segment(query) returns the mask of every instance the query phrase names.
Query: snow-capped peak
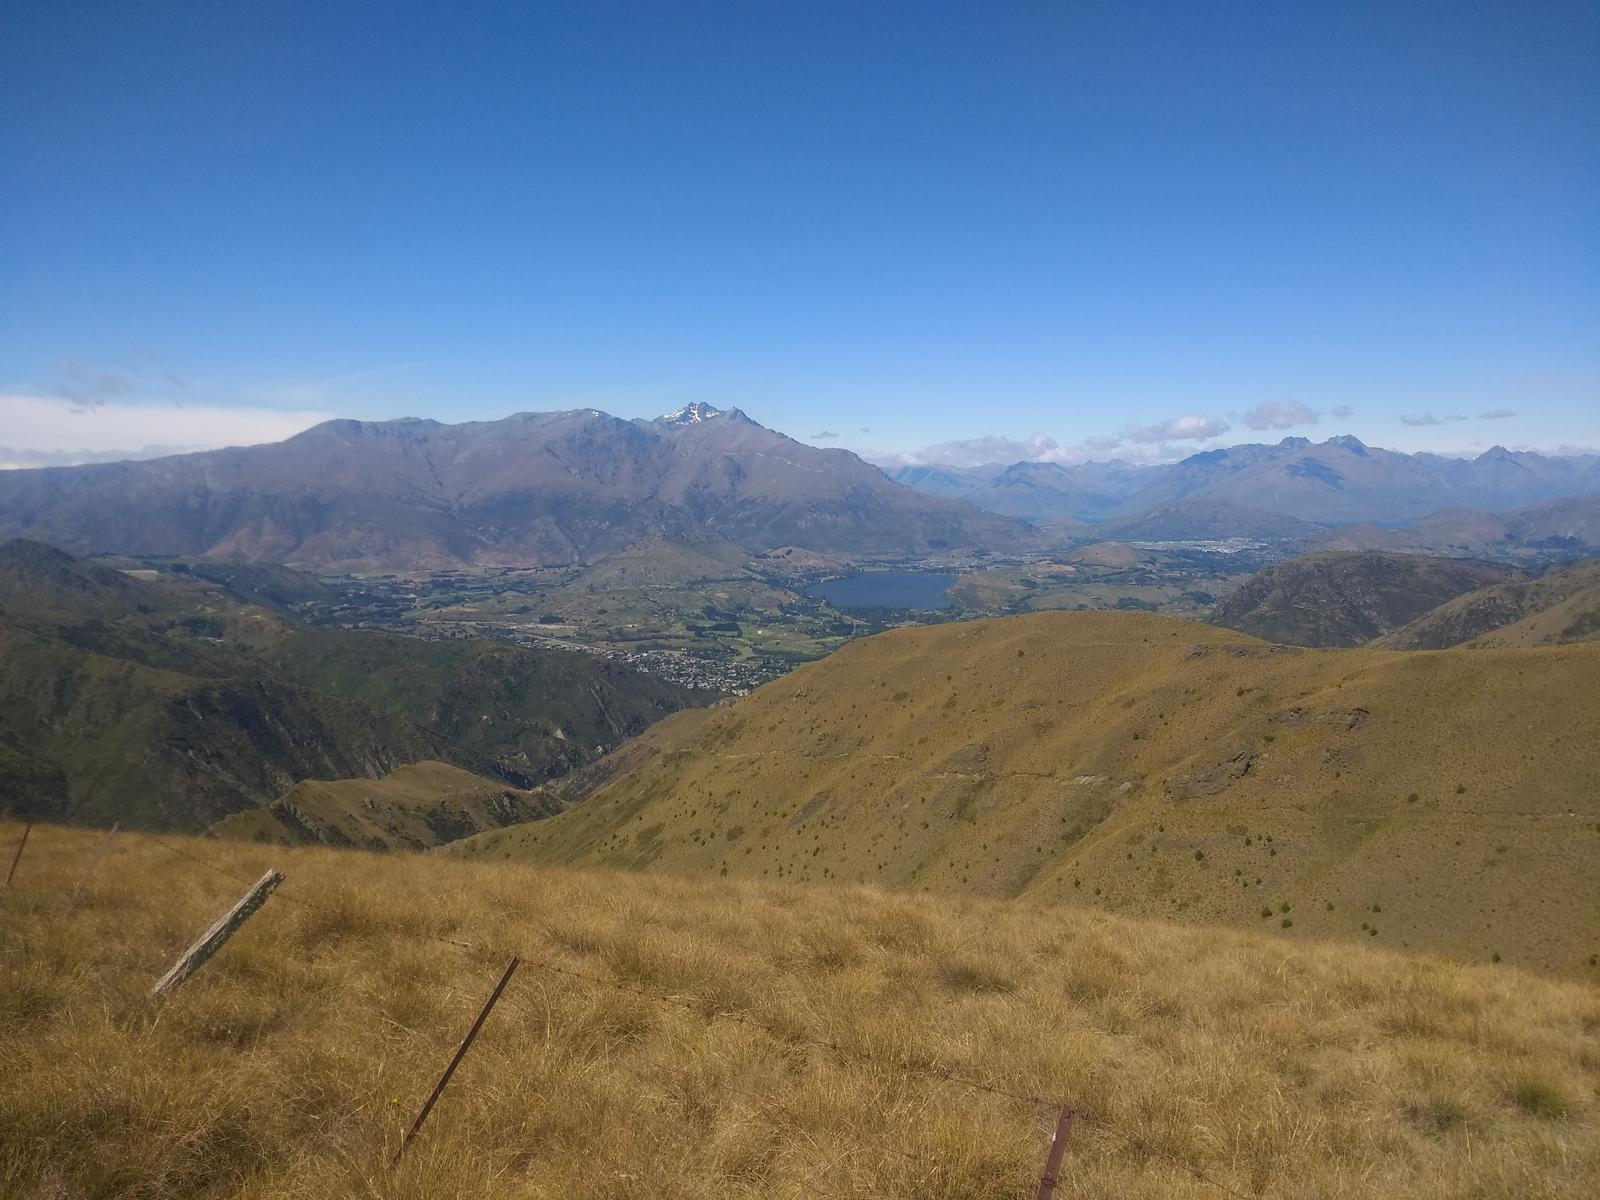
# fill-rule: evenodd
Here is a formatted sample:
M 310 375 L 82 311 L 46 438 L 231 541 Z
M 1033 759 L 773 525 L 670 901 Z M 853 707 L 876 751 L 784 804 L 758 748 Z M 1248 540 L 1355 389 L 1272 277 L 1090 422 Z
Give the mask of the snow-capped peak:
M 657 418 L 657 424 L 672 426 L 694 424 L 721 415 L 722 411 L 708 404 L 695 402 Z

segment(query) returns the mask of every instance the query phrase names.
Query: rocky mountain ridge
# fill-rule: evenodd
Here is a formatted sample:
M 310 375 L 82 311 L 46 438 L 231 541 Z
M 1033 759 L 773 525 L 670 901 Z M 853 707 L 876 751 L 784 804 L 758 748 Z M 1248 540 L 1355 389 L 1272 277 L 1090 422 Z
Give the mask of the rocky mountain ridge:
M 422 419 L 326 422 L 280 443 L 131 462 L 0 472 L 0 534 L 50 542 L 74 553 L 110 552 L 152 556 L 191 555 L 349 571 L 411 571 L 470 565 L 564 565 L 590 561 L 654 535 L 725 538 L 756 554 L 781 546 L 864 555 L 912 555 L 966 546 L 996 550 L 1030 548 L 1038 537 L 1020 522 L 900 487 L 848 451 L 810 447 L 760 425 L 739 412 L 695 404 L 657 421 L 627 421 L 594 409 L 520 414 L 500 420 L 449 425 Z
M 1508 510 L 1600 491 L 1600 455 L 1554 456 L 1496 446 L 1471 459 L 1426 453 L 1411 454 L 1369 446 L 1347 434 L 1315 443 L 1303 437 L 1288 437 L 1275 444 L 1247 444 L 1198 452 L 1174 463 L 1138 467 L 1122 462 L 1073 464 L 1023 463 L 966 468 L 915 465 L 888 469 L 889 477 L 932 495 L 964 499 L 980 507 L 1040 523 L 1067 518 L 1094 522 L 1135 517 L 1186 501 L 1201 501 L 1276 514 L 1326 526 L 1371 522 L 1383 525 L 1410 523 L 1441 510 L 1459 506 L 1484 511 Z M 1226 523 L 1216 525 L 1206 536 L 1229 536 Z

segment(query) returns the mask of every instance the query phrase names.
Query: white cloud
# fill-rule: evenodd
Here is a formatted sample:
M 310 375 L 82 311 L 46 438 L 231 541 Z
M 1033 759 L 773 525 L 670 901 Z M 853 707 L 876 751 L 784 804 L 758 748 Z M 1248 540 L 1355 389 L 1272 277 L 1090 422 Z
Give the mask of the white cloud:
M 840 436 L 837 433 L 830 430 L 823 430 L 812 435 L 812 441 L 835 440 Z
M 1330 414 L 1336 418 L 1343 419 L 1347 418 L 1353 415 L 1354 409 L 1348 405 L 1340 405 L 1330 410 Z
M 1478 414 L 1479 419 L 1484 420 L 1495 420 L 1510 419 L 1514 418 L 1518 415 L 1515 411 L 1503 408 L 1499 408 L 1482 412 Z
M 1137 443 L 1153 443 L 1180 440 L 1204 440 L 1221 435 L 1231 428 L 1223 419 L 1197 415 L 1185 415 L 1167 420 L 1154 425 L 1128 427 L 1123 431 L 1126 438 Z
M 1020 461 L 1040 461 L 1058 459 L 1060 448 L 1056 441 L 1043 434 L 1036 433 L 1025 439 L 991 435 L 937 444 L 910 451 L 873 456 L 872 461 L 888 465 L 936 465 L 968 467 L 997 463 L 1008 464 Z
M 1410 426 L 1430 426 L 1442 424 L 1441 420 L 1430 411 L 1417 414 L 1401 415 L 1400 419 L 1403 424 Z
M 1244 413 L 1241 420 L 1252 430 L 1281 430 L 1297 426 L 1317 423 L 1320 414 L 1303 403 L 1290 400 L 1279 400 L 1260 404 Z
M 1119 460 L 1140 463 L 1172 461 L 1193 452 L 1192 448 L 1170 443 L 1214 438 L 1231 428 L 1224 419 L 1201 416 L 1181 416 L 1150 426 L 1130 426 L 1117 434 L 1092 436 L 1076 444 L 1064 445 L 1046 434 L 1036 433 L 1022 439 L 999 435 L 988 435 L 941 443 L 903 452 L 862 452 L 868 460 L 886 467 L 933 465 L 969 467 L 1025 461 L 1070 464 L 1105 460 L 1114 453 Z
M 0 435 L 8 448 L 0 450 L 0 467 L 58 465 L 132 458 L 147 458 L 172 453 L 279 441 L 332 417 L 330 413 L 315 410 L 125 402 L 102 390 L 90 403 L 86 397 L 0 395 Z

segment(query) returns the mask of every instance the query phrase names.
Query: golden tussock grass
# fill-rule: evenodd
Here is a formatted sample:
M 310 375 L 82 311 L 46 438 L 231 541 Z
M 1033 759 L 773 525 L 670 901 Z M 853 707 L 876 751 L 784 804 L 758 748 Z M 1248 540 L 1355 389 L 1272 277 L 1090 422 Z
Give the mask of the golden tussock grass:
M 0 1195 L 17 1198 L 142 1197 L 1027 1197 L 1036 1183 L 1055 1114 L 1028 1103 L 935 1080 L 905 1068 L 955 1072 L 1011 1091 L 1069 1100 L 1086 1111 L 1068 1149 L 1059 1197 L 1215 1197 L 1196 1170 L 1243 1195 L 1278 1197 L 1592 1197 L 1600 1188 L 1600 991 L 1499 967 L 1468 967 L 1361 947 L 1284 941 L 1011 902 L 499 865 L 170 838 L 248 882 L 275 864 L 288 882 L 219 954 L 164 1004 L 146 1000 L 148 985 L 244 886 L 135 834 L 116 837 L 70 916 L 63 909 L 103 843 L 99 833 L 38 827 L 0 911 Z M 673 997 L 677 1004 L 524 965 L 399 1170 L 386 1166 L 399 1138 L 514 949 L 545 963 Z M 21 828 L 0 824 L 6 855 Z M 761 1021 L 772 1034 L 710 1013 Z
M 551 819 L 483 833 L 449 846 L 449 855 L 791 883 L 860 884 L 902 891 L 1067 903 L 1126 916 L 1266 932 L 1293 943 L 1339 939 L 1484 963 L 1496 960 L 1599 983 L 1600 927 L 1600 644 L 1520 649 L 1421 652 L 1282 649 L 1230 631 L 1147 613 L 1054 613 L 903 629 L 854 642 L 715 711 L 667 717 L 639 740 L 660 750 L 652 759 L 630 744 L 631 766 L 583 803 Z

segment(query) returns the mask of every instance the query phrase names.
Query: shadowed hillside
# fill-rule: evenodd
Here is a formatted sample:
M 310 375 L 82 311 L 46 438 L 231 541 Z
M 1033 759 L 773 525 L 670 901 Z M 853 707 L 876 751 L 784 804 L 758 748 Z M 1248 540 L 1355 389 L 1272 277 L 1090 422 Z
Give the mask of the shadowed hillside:
M 448 849 L 463 855 L 809 882 L 866 882 L 908 890 L 1068 901 L 1117 912 L 1265 930 L 1287 938 L 1336 937 L 1593 976 L 1600 938 L 1600 645 L 1473 652 L 1314 651 L 1271 646 L 1227 630 L 1144 614 L 1048 614 L 896 631 L 857 642 L 705 717 L 697 729 L 657 728 L 655 757 L 557 818 L 482 835 Z
M 1080 1109 L 1062 1166 L 1057 1198 L 1382 1197 L 1386 1200 L 1588 1200 L 1600 1185 L 1600 991 L 1499 966 L 1462 966 L 1359 947 L 1192 930 L 1076 909 L 739 882 L 568 871 L 173 838 L 170 850 L 139 837 L 39 827 L 0 905 L 0 1007 L 5 1085 L 0 1091 L 0 1192 L 10 1200 L 59 1200 L 60 1196 L 581 1200 L 1025 1200 L 1037 1185 L 1058 1102 Z M 285 872 L 286 883 L 211 962 L 159 1006 L 145 992 L 178 952 L 270 865 Z M 397 1144 L 512 952 L 525 959 L 398 1170 L 388 1164 Z M 21 829 L 0 821 L 0 847 L 9 852 Z M 80 879 L 88 882 L 70 915 L 63 906 Z
M 268 803 L 301 780 L 383 776 L 405 763 L 438 759 L 524 787 L 592 760 L 691 699 L 681 688 L 592 656 L 467 640 L 431 643 L 380 633 L 306 628 L 267 608 L 244 604 L 221 586 L 183 572 L 142 580 L 32 542 L 14 541 L 0 550 L 0 807 L 48 819 L 200 830 L 228 814 Z
M 1439 649 L 1457 645 L 1488 646 L 1540 645 L 1600 639 L 1600 561 L 1591 561 L 1567 568 L 1552 570 L 1535 579 L 1496 584 L 1470 592 L 1445 603 L 1376 641 L 1374 646 L 1398 649 Z
M 1522 577 L 1516 569 L 1477 561 L 1395 553 L 1322 551 L 1264 567 L 1217 605 L 1211 619 L 1217 624 L 1283 645 L 1360 647 L 1465 592 Z

